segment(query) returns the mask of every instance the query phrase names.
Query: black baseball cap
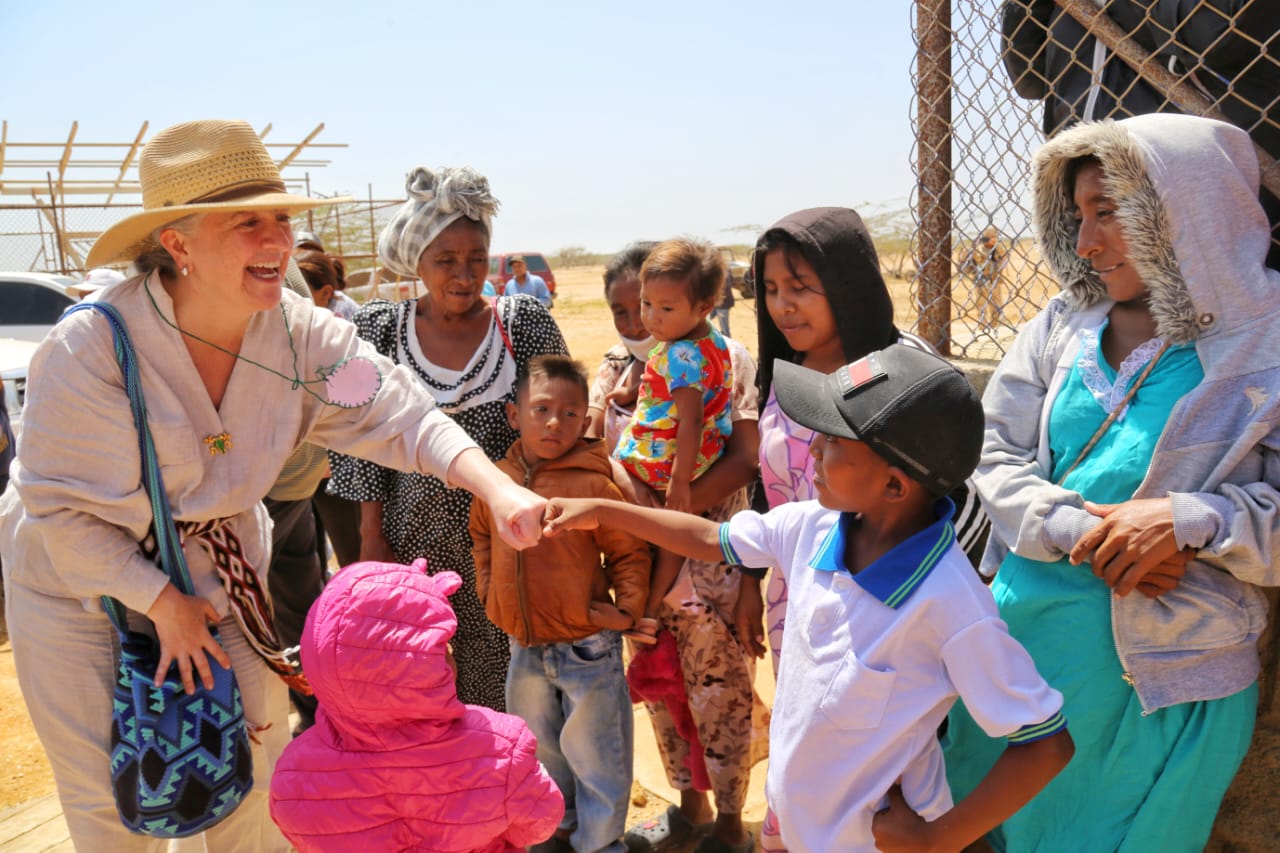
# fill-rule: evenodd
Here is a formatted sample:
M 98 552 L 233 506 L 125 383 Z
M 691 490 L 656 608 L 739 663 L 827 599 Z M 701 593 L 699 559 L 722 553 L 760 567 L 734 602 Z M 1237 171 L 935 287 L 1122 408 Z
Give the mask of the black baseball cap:
M 773 388 L 780 407 L 795 421 L 818 432 L 862 441 L 890 464 L 897 466 L 938 496 L 949 493 L 973 472 L 979 459 L 984 433 L 984 416 L 979 396 L 962 372 L 940 357 L 907 345 L 893 344 L 826 375 L 783 360 L 775 362 Z

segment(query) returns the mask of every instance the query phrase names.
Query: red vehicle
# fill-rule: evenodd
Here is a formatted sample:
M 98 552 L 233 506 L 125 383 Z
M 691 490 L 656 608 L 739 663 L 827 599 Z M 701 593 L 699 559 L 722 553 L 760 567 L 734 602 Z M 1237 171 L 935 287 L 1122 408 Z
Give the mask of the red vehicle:
M 491 256 L 489 271 L 487 279 L 500 295 L 507 281 L 512 277 L 510 258 L 519 256 L 525 259 L 529 273 L 534 274 L 543 279 L 554 299 L 556 291 L 556 282 L 554 274 L 544 256 L 537 252 L 510 252 Z

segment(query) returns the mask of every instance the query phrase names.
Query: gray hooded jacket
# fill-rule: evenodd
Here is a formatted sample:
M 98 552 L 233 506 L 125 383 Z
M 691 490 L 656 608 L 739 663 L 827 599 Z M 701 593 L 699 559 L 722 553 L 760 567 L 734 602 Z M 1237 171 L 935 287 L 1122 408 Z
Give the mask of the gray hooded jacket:
M 1121 121 L 1079 125 L 1045 144 L 1036 155 L 1033 171 L 1034 223 L 1045 258 L 1064 289 L 1021 333 L 993 377 L 984 398 L 987 426 L 983 456 L 974 480 L 994 525 L 983 567 L 993 570 L 1010 550 L 1035 560 L 1057 561 L 1099 520 L 1083 509 L 1081 495 L 1049 482 L 1048 413 L 1079 352 L 1078 329 L 1098 327 L 1112 305 L 1088 262 L 1076 255 L 1072 192 L 1065 178 L 1070 160 L 1091 154 L 1099 159 L 1129 245 L 1129 257 L 1147 285 L 1159 337 L 1173 343 L 1193 341 L 1206 376 L 1174 406 L 1135 498 L 1171 497 L 1177 545 L 1199 549 L 1178 588 L 1152 600 L 1141 594 L 1112 597 L 1112 626 L 1118 657 L 1146 712 L 1182 702 L 1221 698 L 1250 686 L 1260 672 L 1256 642 L 1266 623 L 1266 604 L 1256 585 L 1280 584 L 1280 454 L 1280 274 L 1263 266 L 1270 240 L 1267 220 L 1257 198 L 1260 174 L 1248 135 L 1231 125 L 1188 116 L 1146 115 Z

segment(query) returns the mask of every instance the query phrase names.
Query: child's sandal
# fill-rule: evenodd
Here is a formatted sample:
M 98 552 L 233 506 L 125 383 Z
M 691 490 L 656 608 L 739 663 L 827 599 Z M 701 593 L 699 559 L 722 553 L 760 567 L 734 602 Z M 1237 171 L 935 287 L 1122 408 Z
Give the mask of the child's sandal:
M 633 628 L 623 632 L 623 636 L 628 638 L 635 642 L 647 645 L 655 645 L 657 641 L 657 635 L 659 628 L 659 623 L 656 618 L 642 617 Z

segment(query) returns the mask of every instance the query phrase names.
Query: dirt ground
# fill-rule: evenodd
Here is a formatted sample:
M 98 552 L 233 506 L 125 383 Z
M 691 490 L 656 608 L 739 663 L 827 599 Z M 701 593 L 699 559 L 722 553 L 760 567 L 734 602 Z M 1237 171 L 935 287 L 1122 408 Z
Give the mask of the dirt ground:
M 35 735 L 17 684 L 10 641 L 3 617 L 3 608 L 0 606 L 0 755 L 4 756 L 3 769 L 0 769 L 0 810 L 52 792 L 53 788 L 52 775 L 43 751 Z

